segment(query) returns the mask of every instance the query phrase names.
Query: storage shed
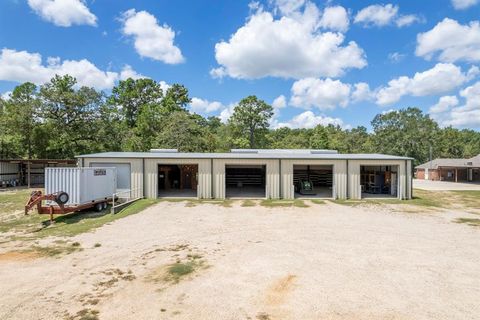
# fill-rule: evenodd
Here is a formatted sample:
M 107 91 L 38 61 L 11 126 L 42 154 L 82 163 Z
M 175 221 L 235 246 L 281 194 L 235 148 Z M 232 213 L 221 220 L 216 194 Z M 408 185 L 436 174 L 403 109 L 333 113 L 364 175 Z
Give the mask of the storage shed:
M 118 189 L 133 189 L 139 196 L 149 198 L 174 197 L 194 197 L 203 199 L 248 198 L 290 199 L 299 198 L 358 199 L 369 197 L 408 199 L 412 198 L 412 158 L 378 154 L 340 154 L 333 150 L 263 149 L 234 149 L 226 153 L 184 153 L 169 149 L 155 149 L 150 152 L 111 152 L 82 155 L 78 156 L 78 165 L 84 167 L 98 167 L 102 166 L 121 168 L 117 172 Z M 311 191 L 305 192 L 305 187 L 311 187 Z

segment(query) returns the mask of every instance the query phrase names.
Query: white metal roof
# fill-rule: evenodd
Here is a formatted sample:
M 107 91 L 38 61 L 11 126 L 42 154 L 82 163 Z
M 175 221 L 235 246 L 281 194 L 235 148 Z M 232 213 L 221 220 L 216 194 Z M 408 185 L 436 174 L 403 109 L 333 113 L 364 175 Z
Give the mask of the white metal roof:
M 356 160 L 413 160 L 412 158 L 399 156 L 379 154 L 346 154 L 332 153 L 300 152 L 290 152 L 287 150 L 272 150 L 268 152 L 251 153 L 245 152 L 213 153 L 195 153 L 173 152 L 109 152 L 80 155 L 75 158 L 165 158 L 174 159 L 178 158 L 191 159 L 322 159 L 343 160 L 347 159 Z

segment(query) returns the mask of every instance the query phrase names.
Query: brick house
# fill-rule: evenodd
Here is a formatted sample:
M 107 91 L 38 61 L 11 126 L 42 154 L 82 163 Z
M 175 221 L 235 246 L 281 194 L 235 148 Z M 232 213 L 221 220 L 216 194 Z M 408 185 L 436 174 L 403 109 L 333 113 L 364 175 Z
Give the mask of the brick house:
M 415 167 L 415 178 L 425 180 L 443 181 L 462 182 L 480 182 L 480 155 L 469 159 L 436 159 Z

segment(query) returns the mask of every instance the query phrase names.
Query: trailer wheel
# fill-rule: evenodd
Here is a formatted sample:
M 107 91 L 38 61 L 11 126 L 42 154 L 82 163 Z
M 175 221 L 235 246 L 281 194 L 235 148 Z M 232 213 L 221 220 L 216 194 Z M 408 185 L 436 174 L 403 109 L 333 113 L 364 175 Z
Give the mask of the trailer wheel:
M 55 203 L 56 201 L 59 205 L 63 205 L 67 203 L 69 199 L 69 195 L 65 192 L 60 192 L 55 199 Z
M 103 204 L 101 203 L 96 203 L 94 207 L 95 211 L 98 212 L 102 211 L 103 207 Z
M 103 206 L 103 210 L 107 209 L 107 205 L 108 206 L 107 202 L 104 202 L 102 208 Z

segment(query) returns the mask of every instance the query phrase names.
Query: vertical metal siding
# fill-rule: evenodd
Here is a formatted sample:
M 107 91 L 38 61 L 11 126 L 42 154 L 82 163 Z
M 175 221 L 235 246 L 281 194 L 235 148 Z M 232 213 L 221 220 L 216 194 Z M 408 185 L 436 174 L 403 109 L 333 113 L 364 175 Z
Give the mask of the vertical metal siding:
M 174 164 L 178 165 L 187 164 L 198 164 L 198 176 L 197 197 L 200 198 L 208 199 L 212 197 L 211 192 L 211 178 L 210 159 L 145 159 L 146 185 L 146 198 L 157 198 L 158 194 L 158 164 Z
M 142 158 L 137 158 L 133 159 L 129 158 L 83 158 L 83 162 L 85 167 L 90 167 L 90 163 L 129 163 L 131 170 L 131 189 L 135 190 L 131 196 L 140 198 L 145 196 L 143 193 L 143 178 L 144 180 L 142 166 L 143 163 Z
M 0 160 L 0 181 L 5 180 L 19 179 L 19 164 L 6 162 L 1 162 Z
M 285 199 L 294 199 L 293 169 L 293 165 L 333 165 L 333 187 L 332 193 L 334 198 L 345 199 L 347 195 L 346 186 L 346 160 L 308 160 L 281 160 L 282 189 L 282 193 L 281 197 Z
M 111 197 L 116 191 L 115 169 L 111 168 L 104 168 L 106 171 L 106 175 L 100 176 L 95 176 L 93 172 L 94 168 L 56 168 L 52 167 L 45 169 L 45 190 L 46 194 L 50 194 L 63 191 L 69 195 L 69 200 L 67 204 L 75 205 L 87 203 L 93 201 Z
M 411 180 L 406 172 L 405 160 L 349 160 L 349 188 L 348 197 L 351 199 L 361 199 L 360 171 L 361 166 L 398 166 L 398 175 L 397 179 L 399 182 L 398 195 L 398 199 L 411 199 L 411 183 L 407 182 Z
M 213 194 L 214 198 L 225 199 L 225 165 L 266 165 L 266 198 L 276 199 L 280 198 L 279 173 L 279 164 L 278 160 L 272 159 L 213 159 L 213 178 L 214 182 L 213 189 L 214 190 Z

